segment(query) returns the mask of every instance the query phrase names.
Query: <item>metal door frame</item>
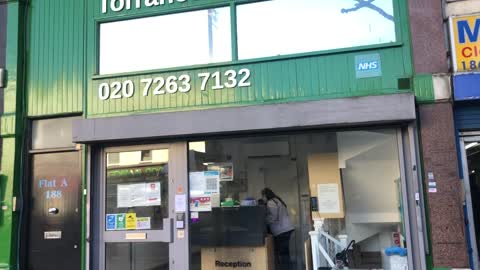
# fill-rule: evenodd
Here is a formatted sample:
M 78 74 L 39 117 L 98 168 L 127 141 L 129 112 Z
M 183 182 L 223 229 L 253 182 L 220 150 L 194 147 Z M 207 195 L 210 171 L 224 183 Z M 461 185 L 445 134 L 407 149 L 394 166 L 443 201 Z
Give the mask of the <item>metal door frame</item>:
M 97 155 L 96 161 L 98 170 L 94 175 L 92 183 L 98 181 L 98 184 L 93 184 L 94 188 L 98 188 L 94 195 L 98 201 L 98 211 L 92 211 L 93 215 L 97 215 L 97 225 L 95 225 L 98 238 L 98 243 L 88 248 L 91 249 L 97 249 L 98 259 L 97 264 L 94 268 L 104 270 L 106 266 L 105 263 L 105 243 L 112 242 L 160 242 L 169 243 L 169 269 L 174 270 L 187 270 L 189 266 L 189 227 L 188 217 L 188 185 L 187 142 L 179 142 L 177 143 L 153 144 L 144 145 L 105 147 L 101 149 L 93 155 Z M 168 172 L 168 187 L 169 217 L 164 220 L 164 226 L 162 230 L 128 231 L 109 232 L 106 235 L 105 226 L 105 212 L 106 154 L 110 152 L 119 151 L 152 150 L 155 149 L 169 149 Z M 185 218 L 183 232 L 176 228 L 174 220 L 176 219 L 176 211 L 175 207 L 176 195 L 186 196 L 186 202 L 184 216 Z M 154 240 L 148 237 L 144 240 L 127 240 L 121 236 L 128 233 L 145 233 L 154 237 Z M 176 258 L 182 258 L 177 261 Z
M 472 203 L 470 181 L 469 176 L 468 161 L 465 147 L 465 143 L 476 142 L 480 142 L 480 136 L 476 135 L 479 134 L 475 132 L 476 136 L 460 136 L 459 139 L 460 155 L 462 167 L 463 177 L 462 182 L 463 180 L 464 192 L 465 198 L 464 198 L 467 209 L 468 227 L 470 239 L 470 243 L 472 250 L 472 257 L 473 264 L 472 269 L 478 270 L 480 265 L 478 250 L 476 239 L 475 224 L 474 224 Z
M 424 254 L 428 253 L 426 242 L 426 231 L 425 204 L 423 192 L 423 186 L 421 174 L 421 163 L 418 162 L 420 159 L 417 128 L 413 122 L 408 125 L 397 129 L 397 134 L 400 168 L 400 176 L 402 183 L 402 194 L 404 206 L 404 212 L 407 246 L 409 269 L 427 269 L 426 264 L 426 260 Z

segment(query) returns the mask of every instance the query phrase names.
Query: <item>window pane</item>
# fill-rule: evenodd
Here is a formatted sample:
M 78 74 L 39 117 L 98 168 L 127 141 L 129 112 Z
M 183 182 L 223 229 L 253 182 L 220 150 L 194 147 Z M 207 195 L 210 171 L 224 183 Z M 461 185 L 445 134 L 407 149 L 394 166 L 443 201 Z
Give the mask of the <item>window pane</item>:
M 169 243 L 153 242 L 146 242 L 144 243 L 106 243 L 105 250 L 106 270 L 137 270 L 142 269 L 169 270 Z
M 257 3 L 241 5 L 237 7 L 238 27 L 238 42 L 239 58 L 244 59 L 325 50 L 395 42 L 395 27 L 393 19 L 393 5 L 392 0 L 364 1 L 360 4 L 355 1 L 281 0 L 275 0 Z
M 105 230 L 111 231 L 163 229 L 163 219 L 168 217 L 168 149 L 160 149 L 156 150 L 136 151 L 110 153 L 107 154 L 106 197 L 106 226 Z M 149 153 L 149 158 L 145 160 L 145 153 Z
M 395 130 L 362 130 L 356 131 L 309 133 L 287 136 L 266 136 L 204 141 L 189 143 L 189 169 L 191 270 L 212 269 L 232 262 L 231 254 L 236 254 L 234 262 L 238 265 L 258 269 L 269 264 L 276 264 L 275 269 L 306 269 L 305 254 L 312 252 L 304 245 L 315 225 L 322 228 L 324 235 L 319 235 L 319 241 L 331 260 L 350 243 L 353 244 L 343 256 L 348 259 L 350 269 L 387 269 L 407 267 L 406 246 L 406 235 L 403 210 L 399 155 Z M 333 269 L 322 256 L 318 269 Z M 325 234 L 339 241 L 327 241 Z
M 100 74 L 106 74 L 137 71 L 216 62 L 231 61 L 230 9 L 226 8 L 220 8 L 153 17 L 100 24 Z
M 36 150 L 39 149 L 62 148 L 65 147 L 74 147 L 75 145 L 72 141 L 72 121 L 76 119 L 81 119 L 78 117 L 70 117 L 66 118 L 57 118 L 53 119 L 37 120 L 33 121 L 32 126 L 32 149 Z

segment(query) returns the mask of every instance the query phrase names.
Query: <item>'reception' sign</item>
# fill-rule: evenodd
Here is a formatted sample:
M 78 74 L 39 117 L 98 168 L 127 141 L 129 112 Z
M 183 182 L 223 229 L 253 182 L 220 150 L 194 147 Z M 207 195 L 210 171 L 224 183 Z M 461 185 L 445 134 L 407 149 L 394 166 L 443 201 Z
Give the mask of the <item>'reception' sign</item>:
M 475 15 L 456 17 L 450 17 L 450 31 L 452 51 L 452 55 L 454 66 L 454 71 L 457 72 L 471 71 L 480 69 L 480 14 Z

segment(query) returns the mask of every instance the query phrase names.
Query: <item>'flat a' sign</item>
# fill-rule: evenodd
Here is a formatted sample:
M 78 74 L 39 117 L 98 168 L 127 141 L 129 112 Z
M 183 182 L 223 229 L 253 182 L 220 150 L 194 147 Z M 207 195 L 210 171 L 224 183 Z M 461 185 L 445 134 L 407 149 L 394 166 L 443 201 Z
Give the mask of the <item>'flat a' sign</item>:
M 453 61 L 454 65 L 454 70 L 457 72 L 479 70 L 480 66 L 480 15 L 470 15 L 472 16 L 450 17 L 450 31 Z

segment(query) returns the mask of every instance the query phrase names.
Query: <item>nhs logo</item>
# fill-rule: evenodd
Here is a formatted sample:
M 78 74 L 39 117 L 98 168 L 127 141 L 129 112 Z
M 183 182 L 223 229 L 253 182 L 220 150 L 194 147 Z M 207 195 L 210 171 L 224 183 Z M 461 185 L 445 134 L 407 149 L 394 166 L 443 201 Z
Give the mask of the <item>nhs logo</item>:
M 382 75 L 381 66 L 381 61 L 380 56 L 377 52 L 373 54 L 363 55 L 359 55 L 355 56 L 355 62 L 356 78 L 362 78 L 377 77 Z
M 379 68 L 379 66 L 378 61 L 371 61 L 367 62 L 359 63 L 357 67 L 357 70 L 361 71 L 364 70 L 374 70 Z

